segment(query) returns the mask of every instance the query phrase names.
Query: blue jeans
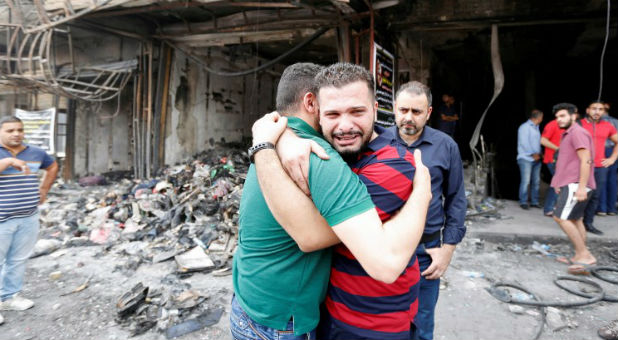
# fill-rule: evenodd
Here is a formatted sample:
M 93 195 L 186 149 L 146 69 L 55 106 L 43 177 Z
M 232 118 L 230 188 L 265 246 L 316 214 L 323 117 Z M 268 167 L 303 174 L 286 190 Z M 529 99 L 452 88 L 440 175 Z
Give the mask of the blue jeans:
M 541 161 L 530 161 L 519 159 L 517 160 L 520 170 L 520 177 L 521 179 L 519 189 L 519 204 L 528 204 L 528 185 L 530 185 L 530 203 L 533 205 L 539 205 L 539 199 L 540 173 Z
M 606 178 L 606 185 L 601 188 L 597 188 L 600 190 L 599 195 L 599 204 L 597 208 L 598 212 L 612 213 L 616 213 L 616 206 L 618 191 L 617 176 L 618 172 L 618 161 L 611 166 L 607 168 L 608 172 Z M 606 159 L 610 156 L 613 151 L 613 147 L 606 147 L 605 152 Z
M 0 277 L 2 285 L 0 291 L 0 297 L 3 302 L 22 290 L 26 262 L 30 256 L 37 240 L 39 229 L 39 216 L 38 212 L 36 214 L 26 217 L 10 219 L 0 223 L 0 267 L 1 265 Z
M 420 289 L 418 299 L 418 312 L 415 318 L 411 333 L 411 340 L 428 340 L 433 339 L 435 308 L 439 295 L 440 279 L 433 280 L 429 280 L 421 276 L 420 281 Z M 441 244 L 439 239 L 419 244 L 416 250 L 416 254 L 418 259 L 421 273 L 431 265 L 432 259 L 425 249 L 439 247 Z
M 593 190 L 591 197 L 586 207 L 583 220 L 585 225 L 589 226 L 593 225 L 595 212 L 596 213 L 600 198 L 599 189 L 604 187 L 606 184 L 608 168 L 600 167 L 594 167 L 594 176 L 596 184 L 596 190 Z
M 293 326 L 293 322 L 289 321 L 285 330 L 278 330 L 259 324 L 250 318 L 242 308 L 238 302 L 234 295 L 231 302 L 230 323 L 232 337 L 237 340 L 316 340 L 316 332 L 314 329 L 312 332 L 300 335 L 294 335 Z
M 544 208 L 544 213 L 546 214 L 552 212 L 556 201 L 557 199 L 557 195 L 554 189 L 551 186 L 547 188 L 545 199 Z M 552 177 L 554 176 L 555 172 L 555 163 L 547 163 L 546 165 Z

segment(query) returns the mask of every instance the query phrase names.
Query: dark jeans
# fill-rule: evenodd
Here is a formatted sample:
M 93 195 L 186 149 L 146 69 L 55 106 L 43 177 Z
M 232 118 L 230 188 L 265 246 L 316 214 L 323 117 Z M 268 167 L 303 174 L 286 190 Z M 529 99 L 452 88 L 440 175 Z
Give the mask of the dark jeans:
M 617 175 L 618 173 L 618 161 L 611 166 L 607 168 L 608 172 L 606 178 L 606 185 L 601 188 L 597 187 L 599 190 L 599 204 L 597 208 L 597 212 L 613 213 L 617 212 L 616 206 L 618 191 Z M 610 156 L 613 151 L 613 147 L 606 147 L 605 152 L 606 159 Z
M 414 320 L 413 331 L 411 332 L 412 340 L 428 340 L 433 339 L 435 308 L 439 295 L 440 279 L 432 280 L 428 280 L 421 276 L 420 281 L 420 288 L 418 300 L 418 312 Z M 432 261 L 430 255 L 426 252 L 425 248 L 434 248 L 440 246 L 440 239 L 419 244 L 416 251 L 417 256 L 421 273 L 431 265 Z
M 544 209 L 544 213 L 546 214 L 552 212 L 557 198 L 557 195 L 554 189 L 550 186 L 549 186 L 546 192 L 545 198 Z M 547 163 L 546 166 L 550 173 L 552 177 L 552 179 L 555 173 L 555 163 Z M 551 179 L 550 182 L 551 184 Z
M 599 188 L 603 188 L 606 184 L 608 168 L 600 167 L 594 167 L 594 175 L 596 183 L 596 190 L 594 190 L 586 208 L 584 215 L 584 223 L 587 227 L 593 225 L 594 220 L 594 216 L 597 210 L 599 203 Z

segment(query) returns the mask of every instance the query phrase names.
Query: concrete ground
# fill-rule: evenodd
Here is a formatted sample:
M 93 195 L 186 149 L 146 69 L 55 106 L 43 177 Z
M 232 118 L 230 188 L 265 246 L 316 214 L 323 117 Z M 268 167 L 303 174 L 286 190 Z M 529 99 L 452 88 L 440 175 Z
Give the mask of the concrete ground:
M 502 219 L 478 217 L 476 222 L 468 230 L 467 237 L 478 237 L 488 239 L 505 241 L 509 240 L 514 241 L 518 240 L 525 241 L 534 239 L 540 242 L 544 240 L 551 241 L 563 240 L 566 241 L 567 237 L 553 219 L 543 215 L 542 209 L 532 208 L 525 210 L 521 209 L 516 201 L 499 201 L 503 208 L 499 212 L 502 217 Z M 595 216 L 594 223 L 595 227 L 603 231 L 604 235 L 600 236 L 588 233 L 590 241 L 618 241 L 618 216 Z
M 516 201 L 500 201 L 499 217 L 478 217 L 468 225 L 468 231 L 464 242 L 458 247 L 451 264 L 445 276 L 446 286 L 441 292 L 436 311 L 435 339 L 533 339 L 539 324 L 538 312 L 534 308 L 512 309 L 523 314 L 516 314 L 505 304 L 492 297 L 485 289 L 495 282 L 512 282 L 522 285 L 543 299 L 554 301 L 578 301 L 582 299 L 561 290 L 551 282 L 558 276 L 566 274 L 567 265 L 556 261 L 555 257 L 543 255 L 531 247 L 534 241 L 541 243 L 551 254 L 571 256 L 571 248 L 567 238 L 552 218 L 544 217 L 541 209 L 522 210 Z M 566 327 L 554 331 L 546 324 L 540 339 L 598 339 L 597 330 L 607 322 L 618 318 L 618 303 L 599 302 L 586 307 L 557 309 Z M 599 265 L 618 266 L 617 261 L 608 255 L 608 251 L 618 251 L 618 217 L 595 217 L 595 225 L 606 233 L 602 236 L 589 234 L 589 248 L 597 258 Z M 601 284 L 608 294 L 618 296 L 618 286 L 594 278 L 588 277 Z M 579 287 L 578 283 L 568 286 Z
M 561 291 L 551 282 L 556 276 L 566 274 L 566 265 L 531 248 L 534 239 L 542 244 L 551 253 L 569 255 L 570 247 L 564 236 L 552 219 L 543 216 L 540 210 L 522 211 L 515 202 L 505 201 L 498 217 L 480 217 L 468 222 L 468 234 L 457 250 L 444 280 L 436 312 L 435 339 L 532 339 L 538 326 L 539 314 L 534 308 L 514 309 L 492 297 L 485 289 L 496 281 L 518 282 L 545 300 L 574 301 L 582 299 Z M 139 281 L 153 288 L 169 287 L 169 274 L 175 270 L 174 262 L 143 264 L 134 271 L 121 270 L 127 266 L 127 257 L 119 250 L 107 251 L 100 246 L 70 248 L 30 260 L 23 295 L 36 301 L 35 307 L 24 312 L 2 311 L 6 321 L 0 328 L 0 340 L 27 339 L 128 339 L 131 334 L 116 321 L 116 300 Z M 560 309 L 556 312 L 560 319 L 553 332 L 547 325 L 540 339 L 595 339 L 597 329 L 609 321 L 618 318 L 618 303 L 599 302 L 587 307 Z M 218 324 L 180 338 L 189 340 L 202 339 L 217 339 L 230 340 L 228 314 L 232 288 L 231 276 L 215 277 L 211 274 L 197 273 L 174 284 L 192 288 L 208 298 L 205 302 L 210 306 L 224 306 L 227 310 Z M 616 217 L 598 217 L 595 223 L 598 228 L 607 232 L 605 237 L 590 236 L 591 249 L 601 265 L 618 265 L 607 253 L 618 248 L 618 221 Z M 165 339 L 164 335 L 153 329 L 134 339 Z M 608 293 L 618 296 L 618 286 L 593 279 L 601 284 Z M 88 288 L 66 295 L 84 283 L 90 277 Z M 59 278 L 49 277 L 54 270 L 62 273 Z

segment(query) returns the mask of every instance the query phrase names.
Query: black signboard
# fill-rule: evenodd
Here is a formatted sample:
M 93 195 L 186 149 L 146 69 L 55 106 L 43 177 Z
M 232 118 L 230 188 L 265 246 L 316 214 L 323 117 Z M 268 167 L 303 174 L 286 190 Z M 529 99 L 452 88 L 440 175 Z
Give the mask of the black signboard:
M 376 86 L 376 99 L 378 102 L 377 123 L 384 126 L 390 126 L 395 124 L 395 120 L 393 108 L 394 104 L 394 81 L 395 77 L 394 72 L 394 64 L 395 60 L 392 54 L 377 44 L 374 44 L 374 74 Z

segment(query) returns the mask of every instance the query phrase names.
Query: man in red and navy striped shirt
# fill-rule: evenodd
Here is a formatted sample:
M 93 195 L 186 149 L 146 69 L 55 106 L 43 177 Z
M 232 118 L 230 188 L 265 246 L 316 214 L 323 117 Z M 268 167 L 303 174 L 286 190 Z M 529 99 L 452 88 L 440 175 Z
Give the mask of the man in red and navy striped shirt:
M 327 339 L 408 339 L 410 335 L 410 323 L 416 314 L 420 274 L 418 260 L 413 256 L 404 272 L 393 283 L 389 284 L 375 280 L 368 275 L 345 245 L 339 244 L 334 249 L 329 289 L 325 304 L 328 313 L 322 318 L 320 338 Z M 382 127 L 375 127 L 376 132 L 381 134 L 370 142 L 358 159 L 348 159 L 348 164 L 366 186 L 382 221 L 386 221 L 401 208 L 411 193 L 415 167 L 412 153 L 396 141 L 393 135 L 385 132 Z

